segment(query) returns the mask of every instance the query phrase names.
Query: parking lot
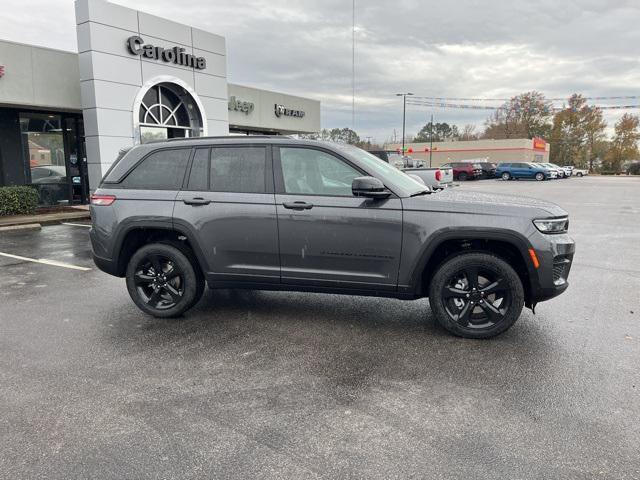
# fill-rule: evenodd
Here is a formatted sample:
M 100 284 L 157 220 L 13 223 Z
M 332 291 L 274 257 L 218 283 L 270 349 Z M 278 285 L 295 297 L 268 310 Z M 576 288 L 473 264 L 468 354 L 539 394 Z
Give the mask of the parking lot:
M 433 323 L 427 302 L 298 293 L 235 291 L 207 291 L 202 301 L 182 319 L 159 320 L 143 315 L 129 298 L 123 279 L 108 276 L 92 266 L 87 225 L 71 224 L 44 227 L 40 232 L 0 233 L 0 478 L 499 478 L 589 478 L 640 479 L 640 178 L 587 177 L 542 182 L 493 180 L 466 182 L 455 188 L 538 197 L 557 203 L 571 213 L 570 232 L 578 244 L 568 292 L 525 313 L 512 329 L 494 340 L 476 341 L 453 337 Z

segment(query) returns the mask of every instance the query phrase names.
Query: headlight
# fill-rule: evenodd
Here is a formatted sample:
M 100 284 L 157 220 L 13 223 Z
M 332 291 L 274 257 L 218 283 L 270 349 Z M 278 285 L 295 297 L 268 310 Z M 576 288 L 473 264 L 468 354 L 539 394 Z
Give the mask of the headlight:
M 563 233 L 567 231 L 569 224 L 569 220 L 566 216 L 562 218 L 540 219 L 533 220 L 533 222 L 536 227 L 540 232 L 550 234 L 559 233 Z

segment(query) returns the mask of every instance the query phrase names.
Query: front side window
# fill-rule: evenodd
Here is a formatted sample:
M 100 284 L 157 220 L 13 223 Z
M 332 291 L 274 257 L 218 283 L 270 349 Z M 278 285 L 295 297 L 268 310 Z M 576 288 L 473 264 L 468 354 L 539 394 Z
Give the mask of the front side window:
M 211 149 L 210 190 L 217 192 L 256 193 L 266 193 L 266 147 L 216 147 Z
M 352 196 L 352 182 L 354 178 L 362 176 L 360 172 L 335 156 L 319 150 L 306 148 L 294 148 L 280 147 L 280 156 L 285 192 L 289 194 L 301 194 L 335 196 Z
M 178 190 L 182 187 L 183 180 L 191 149 L 173 149 L 169 150 L 161 150 L 154 152 L 149 155 L 139 164 L 127 176 L 121 183 L 122 188 L 135 189 L 162 190 Z

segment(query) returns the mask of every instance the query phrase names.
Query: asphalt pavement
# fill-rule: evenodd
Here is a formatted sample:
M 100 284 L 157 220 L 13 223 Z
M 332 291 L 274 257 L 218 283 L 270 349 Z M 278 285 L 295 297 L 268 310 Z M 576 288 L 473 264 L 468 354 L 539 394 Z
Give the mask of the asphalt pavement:
M 540 182 L 466 181 L 458 188 L 539 197 L 559 204 L 571 213 L 570 232 L 578 244 L 567 293 L 537 306 L 535 315 L 527 309 L 513 328 L 496 339 L 481 341 L 454 338 L 435 325 L 426 300 L 411 301 L 315 294 L 251 291 L 207 291 L 199 304 L 182 319 L 158 320 L 142 314 L 129 299 L 124 280 L 105 275 L 92 265 L 86 224 L 48 225 L 39 231 L 0 233 L 0 479 L 53 478 L 220 478 L 284 478 L 639 479 L 640 467 L 640 178 L 586 178 Z

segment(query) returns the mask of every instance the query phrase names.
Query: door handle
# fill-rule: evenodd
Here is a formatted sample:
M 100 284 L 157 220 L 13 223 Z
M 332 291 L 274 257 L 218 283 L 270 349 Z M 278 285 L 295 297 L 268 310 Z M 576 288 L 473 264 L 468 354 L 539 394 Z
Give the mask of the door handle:
M 284 201 L 283 206 L 288 209 L 299 210 L 308 210 L 312 208 L 313 208 L 313 204 L 307 202 L 301 201 L 297 201 L 295 202 L 285 202 Z
M 187 199 L 183 199 L 184 204 L 195 206 L 203 205 L 207 205 L 211 203 L 211 201 L 203 198 L 201 197 L 192 197 L 194 198 Z

